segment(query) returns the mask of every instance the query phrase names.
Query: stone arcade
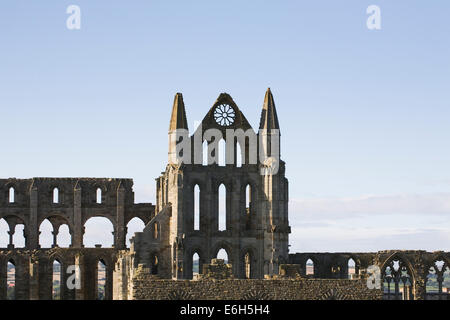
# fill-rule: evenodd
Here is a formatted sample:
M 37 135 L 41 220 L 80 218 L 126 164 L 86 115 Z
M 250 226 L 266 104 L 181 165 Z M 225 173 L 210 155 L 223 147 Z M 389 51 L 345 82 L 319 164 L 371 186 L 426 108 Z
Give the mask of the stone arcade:
M 250 161 L 251 142 L 249 137 L 226 142 L 228 153 L 230 144 L 236 161 L 223 165 L 209 161 L 200 164 L 193 157 L 200 157 L 193 146 L 190 154 L 193 161 L 179 161 L 190 152 L 178 149 L 182 139 L 179 132 L 188 130 L 185 106 L 180 92 L 175 96 L 169 130 L 169 160 L 164 173 L 156 179 L 157 193 L 156 204 L 134 204 L 133 181 L 129 179 L 60 178 L 0 179 L 0 215 L 9 225 L 10 245 L 0 250 L 0 299 L 7 299 L 7 263 L 15 266 L 15 281 L 14 298 L 19 299 L 52 299 L 53 262 L 58 261 L 61 267 L 61 299 L 96 299 L 98 295 L 98 261 L 106 266 L 104 299 L 403 299 L 447 299 L 448 295 L 441 288 L 450 266 L 450 252 L 402 251 L 385 251 L 374 253 L 303 253 L 289 254 L 288 238 L 290 231 L 288 219 L 288 182 L 285 176 L 285 163 L 281 160 L 279 135 L 274 136 L 280 129 L 273 96 L 269 88 L 265 95 L 258 131 L 254 130 L 229 94 L 222 93 L 205 116 L 197 132 L 190 136 L 192 146 L 199 136 L 209 159 L 219 159 L 218 139 L 205 133 L 212 128 L 226 140 L 226 129 L 251 131 L 258 140 L 258 162 Z M 113 225 L 114 244 L 112 248 L 84 248 L 83 243 L 84 225 L 90 217 L 106 217 Z M 39 227 L 46 218 L 53 227 L 53 247 L 46 249 L 39 247 Z M 128 222 L 137 216 L 146 224 L 144 230 L 133 235 L 129 249 L 125 247 Z M 378 266 L 384 291 L 367 287 L 368 268 L 373 265 Z M 71 236 L 70 248 L 58 248 L 57 237 L 60 225 L 67 225 Z M 65 285 L 70 274 L 65 272 L 70 265 L 79 269 L 80 287 L 72 289 Z M 14 248 L 13 239 L 17 225 L 24 225 L 25 248 Z M 426 292 L 426 285 L 429 273 L 433 268 L 440 289 L 435 293 Z M 219 206 L 219 188 L 225 189 L 223 217 Z M 227 251 L 228 263 L 217 258 L 220 249 Z M 354 273 L 350 280 L 348 263 L 351 258 L 355 264 Z M 198 256 L 199 275 L 194 276 L 194 255 Z M 313 273 L 307 271 L 307 260 L 314 264 Z M 262 153 L 271 158 L 270 163 L 260 157 Z M 277 171 L 266 170 L 275 162 Z M 57 202 L 53 197 L 56 188 L 58 195 Z

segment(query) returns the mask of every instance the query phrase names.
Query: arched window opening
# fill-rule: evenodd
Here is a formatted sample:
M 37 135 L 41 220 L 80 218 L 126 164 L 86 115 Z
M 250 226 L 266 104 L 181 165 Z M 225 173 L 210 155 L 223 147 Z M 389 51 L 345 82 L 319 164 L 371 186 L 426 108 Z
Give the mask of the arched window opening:
M 226 143 L 224 139 L 221 139 L 218 144 L 218 150 L 216 150 L 216 152 L 218 151 L 218 165 L 221 166 L 225 166 L 226 164 Z
M 240 143 L 237 142 L 236 144 L 235 153 L 236 163 L 236 167 L 242 167 L 242 155 L 243 155 L 241 150 Z
M 443 278 L 442 291 L 444 297 L 442 297 L 442 300 L 446 300 L 444 298 L 446 294 L 447 301 L 448 300 L 450 300 L 450 267 L 448 266 L 444 266 Z
M 159 260 L 157 255 L 156 254 L 152 254 L 150 258 L 150 273 L 153 275 L 157 275 L 158 273 L 158 268 Z
M 218 251 L 217 255 L 217 259 L 223 259 L 225 264 L 228 263 L 228 254 L 226 250 L 222 248 Z
M 314 267 L 315 269 L 314 262 L 310 259 L 309 258 L 306 262 L 306 266 L 305 264 L 306 270 L 306 276 L 314 276 Z
M 7 264 L 7 299 L 10 300 L 15 300 L 16 296 L 15 288 L 16 282 L 16 268 L 14 263 L 11 259 Z
M 410 273 L 403 262 L 397 259 L 390 262 L 384 271 L 382 275 L 383 279 L 383 285 L 384 299 L 391 300 L 410 300 L 412 297 L 412 281 Z
M 429 269 L 426 280 L 426 300 L 446 300 L 450 298 L 450 268 L 446 265 L 444 261 L 440 260 L 441 261 L 435 261 L 433 265 Z
M 427 300 L 433 300 L 433 296 L 439 293 L 438 276 L 435 266 L 431 266 L 433 267 L 430 267 L 427 275 L 426 290 L 427 296 Z
M 219 188 L 219 192 L 218 196 L 219 204 L 218 227 L 219 231 L 223 231 L 226 230 L 227 226 L 226 215 L 227 208 L 226 207 L 226 188 L 224 184 L 221 184 Z
M 57 236 L 57 246 L 65 248 L 70 247 L 71 243 L 72 243 L 71 238 L 70 230 L 67 224 L 64 224 L 60 226 L 59 229 Z
M 8 246 L 9 242 L 9 226 L 5 220 L 6 219 L 1 218 L 0 221 L 0 248 L 5 248 Z
M 53 227 L 49 220 L 45 219 L 41 224 L 39 230 L 39 243 L 41 248 L 51 248 L 53 243 Z
M 194 253 L 192 263 L 192 267 L 193 279 L 196 279 L 200 273 L 200 257 L 198 253 Z
M 252 268 L 251 261 L 251 257 L 252 259 L 250 252 L 247 252 L 244 257 L 245 275 L 245 279 L 249 279 L 251 278 L 251 274 L 252 270 L 250 269 Z
M 58 188 L 54 188 L 53 191 L 53 202 L 54 204 L 58 204 L 60 200 L 59 197 L 59 190 Z
M 248 211 L 250 211 L 251 203 L 251 188 L 250 184 L 247 184 L 246 189 L 246 209 L 247 207 Z
M 153 239 L 157 240 L 159 236 L 159 226 L 158 222 L 154 222 L 153 225 Z
M 55 300 L 61 300 L 61 295 L 62 275 L 62 271 L 61 264 L 58 260 L 54 260 L 53 265 L 52 286 L 52 299 Z
M 15 248 L 24 248 L 26 243 L 25 238 L 24 232 L 25 228 L 24 224 L 19 224 L 15 226 L 15 229 L 13 237 L 13 244 Z
M 9 188 L 8 202 L 11 203 L 15 203 L 15 189 L 12 187 Z
M 203 166 L 207 166 L 208 164 L 208 154 L 209 156 L 208 149 L 208 142 L 205 140 L 202 145 L 202 164 Z
M 348 261 L 348 279 L 355 279 L 356 277 L 356 264 L 355 262 L 351 257 Z
M 197 185 L 195 185 L 194 190 L 194 230 L 200 230 L 200 187 Z
M 114 243 L 114 239 L 113 234 L 114 229 L 113 225 L 109 219 L 104 217 L 93 217 L 88 219 L 84 226 L 85 230 L 83 238 L 83 243 L 85 247 L 95 247 L 99 245 L 102 247 L 112 247 Z
M 393 271 L 391 267 L 389 266 L 387 266 L 384 273 L 383 280 L 383 288 L 384 298 L 388 300 L 391 300 L 391 295 L 392 287 L 391 289 L 392 283 L 391 285 L 393 278 Z
M 97 299 L 100 300 L 105 300 L 106 292 L 106 264 L 101 260 L 100 259 L 97 265 Z
M 145 225 L 143 221 L 139 218 L 137 217 L 135 217 L 129 221 L 127 225 L 126 245 L 128 249 L 130 246 L 130 239 L 134 236 L 136 232 L 142 232 L 145 227 Z
M 251 227 L 251 210 L 252 212 L 251 203 L 251 187 L 249 183 L 246 187 L 245 192 L 245 206 L 246 224 L 246 228 L 248 231 Z
M 102 204 L 102 190 L 101 188 L 97 188 L 96 193 L 96 203 L 98 204 Z

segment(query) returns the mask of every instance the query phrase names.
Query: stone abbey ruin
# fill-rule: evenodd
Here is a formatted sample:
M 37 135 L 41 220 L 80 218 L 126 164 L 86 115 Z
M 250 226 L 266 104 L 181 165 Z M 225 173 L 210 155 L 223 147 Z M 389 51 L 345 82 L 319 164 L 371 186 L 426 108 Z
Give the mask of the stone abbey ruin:
M 445 299 L 449 299 L 450 267 L 450 252 L 401 251 L 397 250 L 368 253 L 289 253 L 288 237 L 291 232 L 288 219 L 288 181 L 285 176 L 285 163 L 280 158 L 279 123 L 272 93 L 267 89 L 260 119 L 259 131 L 255 132 L 231 97 L 224 93 L 220 95 L 192 136 L 186 135 L 188 128 L 184 102 L 180 92 L 175 96 L 169 130 L 169 161 L 163 174 L 157 179 L 157 203 L 134 204 L 133 180 L 129 179 L 65 178 L 0 179 L 0 217 L 8 223 L 10 244 L 0 250 L 0 299 L 152 299 Z M 87 248 L 83 246 L 84 225 L 91 217 L 106 217 L 113 225 L 114 245 L 110 248 Z M 54 241 L 52 248 L 39 248 L 40 224 L 47 219 L 52 224 Z M 226 142 L 227 158 L 235 161 L 218 164 L 218 136 L 229 139 L 228 129 L 247 133 L 242 137 L 232 137 Z M 130 239 L 130 248 L 126 247 L 127 223 L 136 216 L 144 222 L 145 228 Z M 68 225 L 71 241 L 70 248 L 58 247 L 57 236 L 62 225 Z M 15 248 L 13 240 L 17 225 L 23 225 L 24 248 Z M 55 296 L 55 265 L 56 260 L 61 268 L 57 274 L 59 287 Z M 226 250 L 228 260 L 217 259 L 218 251 Z M 204 145 L 206 139 L 207 147 L 198 154 L 195 144 Z M 104 274 L 99 274 L 99 261 L 104 267 Z M 220 188 L 225 189 L 225 197 L 218 196 Z M 220 214 L 219 201 L 224 201 L 224 209 Z M 252 135 L 259 142 L 254 150 Z M 207 162 L 195 161 L 204 157 L 207 151 Z M 99 296 L 100 278 L 104 281 Z M 58 191 L 58 199 L 53 198 Z

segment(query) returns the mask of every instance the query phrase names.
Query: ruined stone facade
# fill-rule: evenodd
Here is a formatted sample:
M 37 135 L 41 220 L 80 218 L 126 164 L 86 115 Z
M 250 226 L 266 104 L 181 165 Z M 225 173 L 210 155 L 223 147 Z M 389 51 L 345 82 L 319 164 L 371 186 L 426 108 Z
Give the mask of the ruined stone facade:
M 134 204 L 133 182 L 129 179 L 61 178 L 0 179 L 0 216 L 9 225 L 10 243 L 6 249 L 0 249 L 0 299 L 5 299 L 7 290 L 7 262 L 15 265 L 15 299 L 52 299 L 53 262 L 57 260 L 61 266 L 61 299 L 96 299 L 98 287 L 98 261 L 105 265 L 105 299 L 378 299 L 427 299 L 426 284 L 430 268 L 434 268 L 441 285 L 446 271 L 450 266 L 450 254 L 445 252 L 403 251 L 385 251 L 374 253 L 305 253 L 289 254 L 288 241 L 290 230 L 288 218 L 288 182 L 285 176 L 285 164 L 280 155 L 280 128 L 273 97 L 270 88 L 266 93 L 261 114 L 259 130 L 254 130 L 231 97 L 224 93 L 220 95 L 193 134 L 189 135 L 185 108 L 182 95 L 176 93 L 169 128 L 168 163 L 164 172 L 156 179 L 157 195 L 156 204 Z M 114 244 L 112 248 L 83 248 L 84 225 L 90 217 L 106 217 L 113 224 Z M 53 226 L 54 242 L 52 248 L 46 249 L 39 247 L 39 227 L 46 218 Z M 145 228 L 131 237 L 130 248 L 126 248 L 127 223 L 136 216 L 145 223 Z M 71 248 L 58 248 L 57 235 L 62 224 L 68 225 L 71 237 Z M 66 271 L 68 266 L 76 266 L 81 286 L 69 289 L 65 284 L 70 276 Z M 371 266 L 379 266 L 379 278 L 384 289 L 369 289 L 366 284 L 372 274 Z M 24 224 L 25 248 L 15 248 L 12 239 L 18 224 Z M 219 135 L 226 141 L 225 164 L 220 163 Z M 228 260 L 225 265 L 216 259 L 220 249 L 226 250 Z M 354 279 L 349 279 L 348 262 L 351 258 L 355 263 Z M 225 189 L 223 217 L 219 207 L 221 186 Z M 193 277 L 194 255 L 198 255 L 199 275 Z M 314 265 L 314 273 L 308 274 L 305 264 L 310 259 Z M 244 133 L 243 137 L 231 136 L 227 130 Z M 440 290 L 436 297 L 443 299 L 449 297 Z M 180 148 L 186 141 L 190 141 L 189 148 Z M 393 292 L 386 292 L 386 286 L 392 286 Z M 254 149 L 252 137 L 256 137 L 257 145 Z M 207 144 L 199 150 L 195 146 Z M 59 199 L 54 199 L 55 189 Z
M 233 274 L 239 278 L 263 278 L 265 274 L 277 274 L 279 264 L 288 262 L 288 236 L 290 229 L 288 222 L 288 182 L 284 175 L 284 163 L 278 159 L 280 166 L 277 175 L 262 175 L 260 161 L 250 165 L 249 156 L 250 144 L 248 139 L 233 144 L 235 159 L 239 156 L 237 150 L 237 143 L 241 144 L 241 150 L 246 150 L 241 167 L 237 163 L 222 165 L 216 162 L 208 165 L 195 164 L 195 157 L 203 158 L 204 149 L 191 153 L 191 164 L 180 162 L 172 154 L 176 152 L 177 130 L 188 130 L 185 108 L 181 94 L 176 94 L 169 131 L 169 162 L 164 173 L 157 180 L 157 189 L 156 214 L 146 227 L 142 233 L 137 233 L 132 241 L 130 254 L 133 255 L 134 265 L 142 264 L 152 269 L 157 268 L 159 277 L 174 279 L 192 279 L 193 254 L 198 254 L 201 265 L 216 257 L 219 250 L 224 249 L 233 268 Z M 192 150 L 198 136 L 200 146 L 207 138 L 206 132 L 211 129 L 215 130 L 226 140 L 226 129 L 241 130 L 245 132 L 250 129 L 255 137 L 259 134 L 254 131 L 229 94 L 221 94 L 203 120 L 196 133 L 191 136 Z M 266 95 L 261 120 L 260 129 L 268 130 L 279 129 L 273 98 L 270 89 Z M 219 125 L 214 113 L 222 105 L 233 109 L 233 122 L 226 126 Z M 223 229 L 219 229 L 219 188 L 222 184 L 226 190 L 224 198 L 226 204 L 225 221 Z M 199 186 L 198 226 L 195 227 L 194 187 Z M 218 141 L 211 139 L 207 143 L 218 145 Z M 218 148 L 207 152 L 219 152 Z

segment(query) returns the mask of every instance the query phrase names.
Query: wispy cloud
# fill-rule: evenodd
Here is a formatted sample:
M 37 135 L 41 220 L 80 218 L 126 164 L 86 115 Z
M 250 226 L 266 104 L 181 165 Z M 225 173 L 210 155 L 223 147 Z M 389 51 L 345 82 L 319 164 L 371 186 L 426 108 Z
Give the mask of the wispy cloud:
M 290 237 L 291 252 L 302 251 L 373 251 L 391 249 L 450 250 L 450 193 L 436 193 L 419 195 L 411 194 L 376 196 L 366 196 L 351 198 L 332 198 L 294 199 L 290 201 L 290 224 L 292 228 L 292 233 Z
M 341 226 L 339 227 L 330 227 L 309 229 L 293 228 L 290 238 L 291 252 L 369 252 L 381 250 L 395 249 L 404 250 L 423 250 L 434 251 L 439 250 L 450 251 L 450 231 L 445 228 L 409 229 L 393 228 L 369 228 L 365 227 L 355 228 L 347 228 Z
M 295 213 L 296 216 L 300 216 L 305 219 L 334 218 L 332 217 L 347 218 L 358 216 L 389 215 L 395 214 L 414 215 L 448 215 L 450 218 L 450 193 L 421 194 L 423 195 L 411 194 L 388 195 L 382 196 L 367 196 L 351 198 L 328 198 L 306 199 L 294 199 L 290 200 L 290 211 Z

